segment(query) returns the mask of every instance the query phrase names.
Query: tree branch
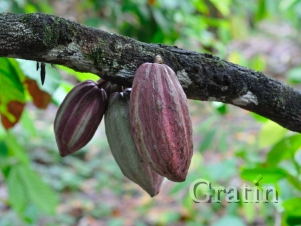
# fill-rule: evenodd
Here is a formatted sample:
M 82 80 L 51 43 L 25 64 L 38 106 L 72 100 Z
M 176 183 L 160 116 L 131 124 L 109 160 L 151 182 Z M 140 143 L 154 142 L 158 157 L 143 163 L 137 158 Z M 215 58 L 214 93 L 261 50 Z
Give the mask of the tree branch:
M 206 101 L 219 101 L 237 106 L 264 116 L 293 131 L 301 132 L 301 92 L 290 87 L 261 73 L 227 62 L 209 54 L 203 54 L 178 48 L 174 46 L 169 46 L 158 44 L 149 44 L 140 42 L 130 38 L 81 25 L 66 19 L 54 16 L 37 13 L 22 15 L 3 13 L 0 16 L 0 56 L 18 58 L 56 64 L 64 65 L 78 71 L 94 73 L 103 78 L 124 86 L 131 86 L 136 69 L 144 62 L 153 62 L 155 55 L 159 54 L 164 58 L 164 63 L 170 66 L 175 72 L 188 98 Z

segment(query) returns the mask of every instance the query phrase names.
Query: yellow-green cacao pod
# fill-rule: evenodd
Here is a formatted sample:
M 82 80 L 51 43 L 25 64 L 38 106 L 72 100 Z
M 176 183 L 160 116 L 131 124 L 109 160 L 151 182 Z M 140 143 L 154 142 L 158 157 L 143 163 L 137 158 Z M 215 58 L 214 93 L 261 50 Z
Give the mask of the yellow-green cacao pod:
M 105 114 L 105 128 L 106 134 L 111 151 L 119 167 L 124 175 L 129 179 L 137 184 L 141 187 L 152 197 L 158 194 L 160 189 L 161 184 L 163 180 L 163 177 L 159 175 L 144 161 L 142 159 L 139 153 L 136 148 L 131 132 L 130 124 L 129 119 L 129 107 L 130 97 L 129 93 L 125 92 L 114 92 L 109 98 L 107 110 Z

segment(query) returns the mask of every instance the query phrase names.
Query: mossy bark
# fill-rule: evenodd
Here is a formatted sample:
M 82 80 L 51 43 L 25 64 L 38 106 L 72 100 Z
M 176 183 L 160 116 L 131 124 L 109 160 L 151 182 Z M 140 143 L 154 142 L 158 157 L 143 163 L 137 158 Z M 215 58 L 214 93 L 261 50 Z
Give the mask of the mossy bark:
M 266 117 L 293 131 L 301 132 L 301 92 L 267 76 L 260 72 L 227 62 L 209 54 L 203 54 L 178 48 L 174 46 L 168 46 L 160 44 L 151 44 L 143 43 L 127 37 L 78 24 L 69 20 L 55 16 L 36 13 L 26 15 L 3 13 L 0 16 L 0 56 L 18 58 L 67 66 L 78 71 L 95 73 L 102 78 L 127 87 L 131 86 L 136 70 L 142 63 L 153 62 L 155 55 L 161 55 L 165 63 L 174 70 L 188 98 L 206 101 L 218 101 L 238 106 Z

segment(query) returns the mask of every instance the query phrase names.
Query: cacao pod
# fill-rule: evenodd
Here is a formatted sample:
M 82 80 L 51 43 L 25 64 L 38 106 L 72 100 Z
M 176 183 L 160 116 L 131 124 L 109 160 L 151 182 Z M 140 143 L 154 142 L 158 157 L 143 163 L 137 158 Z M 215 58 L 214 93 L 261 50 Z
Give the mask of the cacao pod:
M 96 130 L 102 119 L 105 109 L 107 96 L 104 90 L 98 87 L 94 81 L 88 80 L 78 84 L 69 92 L 60 106 L 57 112 L 54 123 L 54 129 L 56 140 L 59 150 L 61 156 L 64 157 L 69 154 L 76 152 L 87 144 L 92 138 Z
M 109 145 L 112 153 L 115 159 L 123 174 L 129 179 L 137 184 L 145 190 L 152 197 L 158 194 L 160 189 L 161 184 L 163 180 L 163 177 L 157 174 L 147 163 L 143 161 L 139 153 L 136 148 L 131 132 L 130 124 L 129 119 L 129 107 L 130 97 L 129 93 L 125 92 L 118 93 L 116 92 L 109 97 L 108 106 L 107 110 L 105 114 L 105 129 Z
M 107 94 L 107 98 L 108 97 L 113 93 L 116 92 L 120 92 L 122 91 L 122 87 L 116 84 L 112 84 L 110 81 L 106 81 L 106 80 L 101 79 L 96 82 L 100 85 L 97 86 L 99 86 L 105 90 Z
M 192 131 L 192 125 L 189 113 L 186 95 L 183 90 L 173 70 L 166 65 L 155 63 L 144 63 L 136 71 L 133 83 L 130 104 L 130 118 L 132 133 L 138 150 L 144 161 L 148 162 L 157 173 L 175 182 L 180 182 L 185 180 L 190 164 L 193 152 Z

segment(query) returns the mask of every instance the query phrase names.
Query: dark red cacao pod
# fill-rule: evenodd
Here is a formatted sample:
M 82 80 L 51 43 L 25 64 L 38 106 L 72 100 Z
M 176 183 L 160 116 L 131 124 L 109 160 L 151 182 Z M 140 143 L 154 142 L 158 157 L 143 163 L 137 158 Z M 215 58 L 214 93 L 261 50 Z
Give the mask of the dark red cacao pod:
M 60 106 L 57 112 L 54 123 L 54 130 L 56 139 L 60 154 L 63 157 L 77 151 L 86 145 L 92 138 L 103 117 L 106 104 L 107 96 L 104 90 L 98 87 L 94 81 L 88 80 L 78 84 L 69 92 Z
M 185 181 L 190 164 L 193 152 L 192 131 L 192 125 L 188 108 L 187 98 L 173 70 L 166 65 L 155 63 L 144 63 L 136 71 L 133 83 L 130 104 L 130 120 L 132 133 L 138 150 L 144 160 L 149 163 L 154 170 L 159 174 L 173 181 L 178 182 Z
M 105 129 L 109 145 L 112 153 L 119 167 L 124 175 L 129 179 L 137 184 L 141 187 L 152 197 L 158 194 L 160 189 L 161 184 L 164 178 L 156 173 L 149 165 L 149 164 L 143 161 L 137 149 L 136 148 L 134 140 L 131 133 L 129 114 L 130 94 L 127 92 L 115 92 L 109 97 L 107 110 L 105 114 Z

